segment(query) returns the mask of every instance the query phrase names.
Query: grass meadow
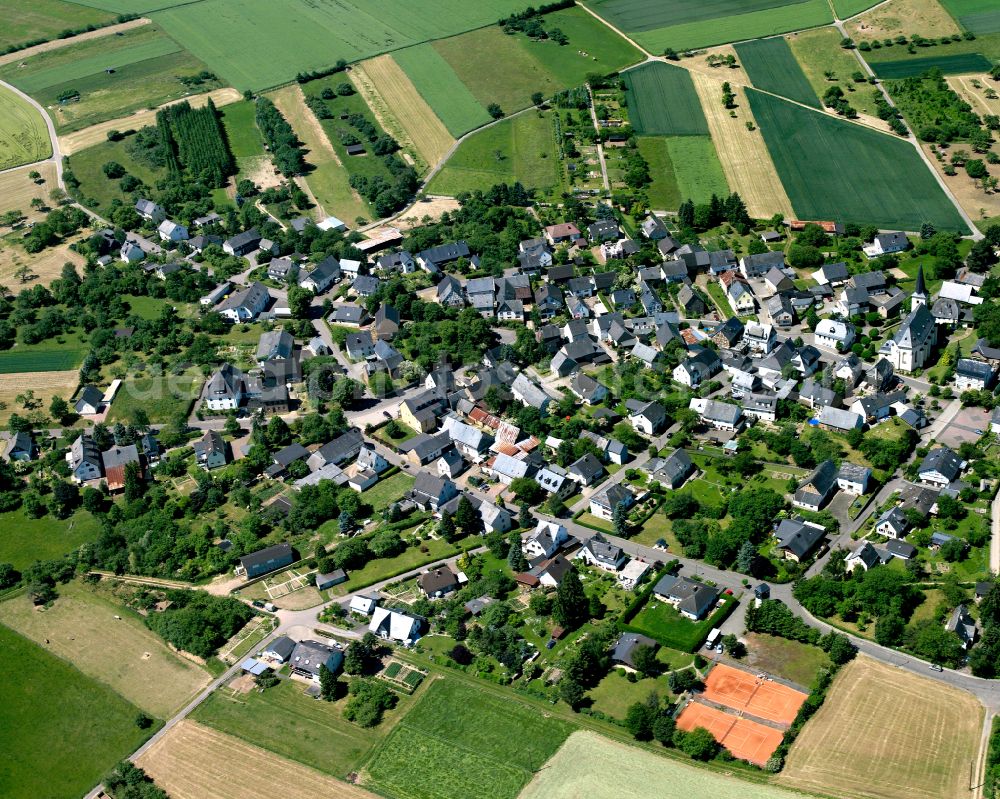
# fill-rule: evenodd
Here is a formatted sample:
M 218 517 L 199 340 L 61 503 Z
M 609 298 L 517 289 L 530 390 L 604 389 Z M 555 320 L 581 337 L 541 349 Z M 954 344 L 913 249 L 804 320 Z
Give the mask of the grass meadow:
M 405 73 L 421 96 L 434 111 L 452 136 L 457 137 L 490 121 L 491 117 L 437 49 L 428 43 L 395 52 L 392 57 Z
M 623 78 L 627 86 L 626 95 L 630 121 L 636 133 L 646 135 L 708 135 L 709 129 L 690 74 L 687 70 L 660 62 L 655 62 L 624 73 Z
M 0 171 L 46 159 L 53 153 L 46 125 L 40 114 L 26 101 L 6 87 L 0 87 Z
M 130 376 L 125 379 L 116 394 L 107 419 L 113 422 L 120 421 L 127 422 L 135 419 L 135 412 L 141 408 L 145 410 L 151 424 L 165 424 L 176 418 L 180 414 L 187 414 L 198 396 L 204 378 L 197 370 L 182 375 Z
M 900 76 L 907 74 L 918 74 L 938 64 L 943 71 L 965 70 L 963 62 L 969 65 L 969 71 L 981 72 L 983 58 L 991 64 L 1000 59 L 1000 32 L 979 34 L 972 40 L 963 40 L 945 45 L 939 44 L 930 48 L 914 48 L 915 52 L 911 53 L 904 47 L 896 46 L 870 50 L 864 53 L 865 59 L 881 78 L 884 70 L 900 72 Z M 916 66 L 905 67 L 905 64 L 914 62 Z M 903 73 L 903 69 L 915 71 Z
M 0 51 L 10 46 L 40 39 L 54 39 L 63 31 L 69 29 L 77 29 L 92 25 L 106 24 L 115 18 L 113 14 L 62 0 L 32 0 L 31 4 L 10 2 L 0 5 Z
M 706 203 L 714 193 L 720 196 L 729 194 L 729 188 L 712 139 L 707 136 L 678 136 L 666 137 L 665 142 L 675 173 L 678 190 L 683 200 L 690 198 L 696 203 Z
M 821 107 L 820 101 L 785 39 L 776 37 L 737 44 L 735 48 L 740 63 L 755 87 L 817 108 Z
M 207 68 L 155 25 L 146 25 L 125 31 L 122 35 L 96 38 L 40 53 L 23 61 L 17 61 L 0 68 L 0 78 L 14 85 L 48 108 L 59 131 L 69 132 L 186 96 L 220 87 L 219 81 L 208 80 L 193 90 L 186 87 L 178 78 L 196 75 Z M 63 102 L 58 98 L 67 92 L 77 92 L 80 99 Z
M 837 219 L 847 222 L 874 224 L 883 229 L 917 230 L 927 220 L 939 229 L 966 231 L 961 218 L 911 144 L 897 138 L 813 111 L 751 89 L 748 94 L 753 112 L 786 191 L 799 218 L 810 219 Z
M 17 344 L 14 348 L 0 353 L 0 374 L 7 374 L 71 370 L 80 366 L 88 350 L 84 339 L 71 334 L 67 334 L 57 339 L 46 340 L 35 344 Z
M 263 140 L 255 121 L 256 108 L 254 102 L 245 100 L 228 105 L 221 109 L 221 116 L 230 149 L 236 159 L 260 156 L 264 154 Z
M 672 48 L 678 52 L 695 48 L 751 39 L 828 24 L 833 20 L 831 10 L 826 0 L 802 0 L 795 2 L 780 0 L 712 0 L 700 3 L 692 3 L 685 0 L 589 0 L 588 6 L 654 54 L 662 54 L 665 48 Z
M 12 563 L 16 569 L 22 570 L 38 560 L 45 560 L 58 558 L 85 543 L 95 540 L 100 532 L 100 522 L 87 511 L 80 510 L 68 519 L 60 520 L 49 514 L 36 519 L 28 517 L 21 509 L 0 513 L 0 530 L 4 531 L 0 539 L 0 562 Z
M 852 78 L 853 73 L 860 71 L 860 66 L 853 52 L 840 47 L 841 35 L 833 26 L 794 34 L 787 37 L 788 44 L 813 90 L 816 96 L 820 96 L 833 85 L 841 86 L 849 103 L 860 112 L 874 116 L 876 112 L 874 97 L 875 89 L 866 83 L 855 83 Z M 827 79 L 825 72 L 833 73 L 834 80 Z
M 551 112 L 533 112 L 529 111 L 478 132 L 461 143 L 446 165 L 432 180 L 428 188 L 429 193 L 455 196 L 461 192 L 487 188 L 498 183 L 520 181 L 528 188 L 537 190 L 541 195 L 556 196 L 561 192 L 565 183 L 562 166 L 560 162 Z
M 445 678 L 433 682 L 418 703 L 403 719 L 365 766 L 374 788 L 395 799 L 514 799 L 536 770 L 542 767 L 572 730 L 565 722 L 545 717 L 536 709 L 521 704 L 514 698 L 472 688 L 460 682 Z
M 134 722 L 140 710 L 105 686 L 6 627 L 0 625 L 0 649 L 4 652 L 8 669 L 18 677 L 0 681 L 0 740 L 3 744 L 4 766 L 0 770 L 0 795 L 12 798 L 47 797 L 51 799 L 73 799 L 89 791 L 113 765 L 133 751 L 156 729 L 140 730 Z
M 729 613 L 736 600 L 731 597 L 725 597 L 725 606 L 713 612 L 705 618 L 697 622 L 692 621 L 684 617 L 670 605 L 652 597 L 644 608 L 630 621 L 629 627 L 653 638 L 665 646 L 685 652 L 693 652 L 701 645 L 712 628 L 718 626 Z
M 112 160 L 123 165 L 128 173 L 142 180 L 145 185 L 153 186 L 164 173 L 163 169 L 155 170 L 131 158 L 127 149 L 129 138 L 116 142 L 106 141 L 76 152 L 68 157 L 69 167 L 80 183 L 78 195 L 87 206 L 99 212 L 108 208 L 113 200 L 117 199 L 130 204 L 130 196 L 121 190 L 119 180 L 109 180 L 102 170 L 104 164 Z
M 640 152 L 649 165 L 652 182 L 646 189 L 651 207 L 658 210 L 675 210 L 683 200 L 678 185 L 674 167 L 665 137 L 643 136 L 637 138 L 638 147 Z

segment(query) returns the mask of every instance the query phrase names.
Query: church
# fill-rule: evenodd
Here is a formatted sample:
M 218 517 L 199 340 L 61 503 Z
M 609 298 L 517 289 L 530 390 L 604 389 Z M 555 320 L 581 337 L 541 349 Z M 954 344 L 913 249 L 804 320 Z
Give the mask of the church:
M 918 270 L 916 286 L 911 298 L 911 311 L 903 321 L 893 338 L 884 343 L 880 351 L 881 357 L 890 362 L 896 372 L 912 373 L 926 364 L 937 341 L 937 328 L 934 317 L 927 307 L 928 300 L 922 266 Z

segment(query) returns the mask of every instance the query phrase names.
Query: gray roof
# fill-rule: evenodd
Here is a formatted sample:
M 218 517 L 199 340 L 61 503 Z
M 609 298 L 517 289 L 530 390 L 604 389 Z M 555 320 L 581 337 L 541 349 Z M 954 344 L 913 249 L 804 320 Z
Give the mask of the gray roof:
M 918 471 L 921 473 L 934 471 L 938 472 L 950 480 L 956 479 L 960 473 L 962 461 L 957 454 L 947 447 L 940 447 L 928 453 L 921 463 Z
M 102 453 L 102 459 L 105 469 L 109 470 L 115 467 L 123 466 L 129 463 L 139 463 L 139 454 L 135 444 L 120 446 L 115 446 L 108 450 Z
M 662 577 L 655 585 L 653 590 L 654 594 L 678 600 L 678 609 L 700 617 L 715 604 L 720 594 L 717 590 L 699 582 L 687 578 L 668 574 Z
M 810 501 L 817 504 L 827 497 L 836 485 L 837 473 L 837 468 L 833 461 L 827 460 L 818 465 L 809 477 L 803 482 L 795 493 L 795 501 Z
M 591 453 L 587 453 L 577 460 L 568 467 L 568 472 L 577 474 L 589 483 L 604 472 L 604 467 L 596 457 Z
M 612 656 L 612 662 L 620 663 L 634 668 L 635 666 L 632 659 L 635 651 L 642 646 L 650 647 L 655 649 L 658 645 L 656 641 L 644 635 L 631 632 L 622 632 L 616 643 Z
M 742 409 L 738 406 L 734 404 L 712 400 L 708 400 L 701 414 L 702 417 L 711 421 L 716 421 L 728 424 L 735 424 L 739 419 L 742 414 Z
M 243 556 L 239 558 L 240 563 L 245 569 L 249 569 L 261 564 L 264 564 L 274 559 L 286 559 L 290 562 L 293 556 L 292 546 L 288 543 L 285 542 L 256 551 Z
M 776 534 L 780 548 L 789 550 L 799 558 L 804 557 L 815 548 L 825 535 L 825 529 L 819 526 L 806 523 L 800 516 L 795 518 L 782 520 L 778 526 Z
M 255 359 L 261 361 L 276 358 L 289 358 L 294 350 L 294 339 L 290 333 L 284 330 L 264 331 L 260 337 Z
M 935 324 L 934 317 L 925 305 L 920 305 L 907 316 L 892 339 L 901 348 L 913 348 L 923 341 L 930 332 L 934 330 Z
M 693 464 L 687 452 L 682 449 L 678 449 L 665 458 L 656 458 L 649 461 L 646 466 L 647 471 L 654 476 L 662 475 L 670 485 L 674 485 L 693 470 Z

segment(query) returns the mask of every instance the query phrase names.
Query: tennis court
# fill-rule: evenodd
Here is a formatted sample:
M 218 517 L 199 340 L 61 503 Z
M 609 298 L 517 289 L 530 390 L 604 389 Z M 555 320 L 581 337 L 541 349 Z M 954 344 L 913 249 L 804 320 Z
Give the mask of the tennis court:
M 738 717 L 712 707 L 695 702 L 690 702 L 676 720 L 678 728 L 689 732 L 697 727 L 703 727 L 709 730 L 718 742 L 728 750 L 734 757 L 746 760 L 763 767 L 781 742 L 783 735 L 781 731 L 747 719 Z
M 717 664 L 709 673 L 703 695 L 706 699 L 762 719 L 788 725 L 794 720 L 807 695 L 789 687 L 723 664 Z

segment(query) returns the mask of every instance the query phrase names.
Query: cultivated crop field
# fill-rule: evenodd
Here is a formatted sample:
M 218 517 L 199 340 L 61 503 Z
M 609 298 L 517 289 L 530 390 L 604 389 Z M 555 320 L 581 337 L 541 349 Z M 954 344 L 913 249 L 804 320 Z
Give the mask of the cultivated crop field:
M 974 697 L 962 691 L 861 656 L 840 670 L 821 709 L 805 726 L 792 747 L 779 781 L 790 786 L 845 797 L 876 797 L 880 799 L 958 799 L 974 795 L 969 789 L 971 769 L 977 760 L 984 711 Z
M 540 711 L 521 704 L 511 697 L 501 697 L 487 690 L 475 689 L 445 678 L 433 683 L 415 707 L 404 718 L 366 766 L 367 778 L 378 790 L 396 799 L 513 799 L 530 778 L 556 750 L 571 730 L 567 724 L 544 717 Z
M 178 710 L 210 681 L 208 672 L 174 654 L 157 635 L 148 629 L 138 615 L 79 583 L 72 583 L 60 588 L 60 596 L 51 607 L 39 613 L 25 594 L 0 604 L 0 621 L 39 644 L 46 642 L 48 650 L 70 662 L 86 675 L 110 687 L 123 697 L 155 717 L 167 718 Z
M 95 9 L 62 0 L 32 0 L 32 3 L 12 2 L 0 3 L 0 50 L 16 44 L 21 44 L 39 39 L 54 39 L 62 30 L 83 28 L 89 25 L 105 24 L 113 19 L 114 15 Z
M 0 77 L 33 97 L 50 111 L 60 133 L 77 130 L 95 123 L 123 116 L 141 108 L 158 105 L 195 93 L 220 87 L 219 81 L 207 80 L 197 87 L 187 88 L 178 78 L 197 75 L 207 67 L 187 53 L 155 24 L 128 29 L 118 36 L 104 37 L 73 43 L 0 67 Z M 79 99 L 66 99 L 76 94 Z
M 818 97 L 795 58 L 787 42 L 782 38 L 771 38 L 737 44 L 735 48 L 741 65 L 756 88 L 782 96 L 816 108 L 821 107 Z
M 249 743 L 213 730 L 185 719 L 148 749 L 136 762 L 174 799 L 245 799 L 249 796 L 280 796 L 286 799 L 376 799 L 369 792 L 262 749 Z
M 0 423 L 7 423 L 12 413 L 24 413 L 23 408 L 17 397 L 29 390 L 33 391 L 40 408 L 47 408 L 53 396 L 58 395 L 68 400 L 75 391 L 79 383 L 79 371 L 75 369 L 60 371 L 2 372 L 4 354 L 0 354 Z
M 429 193 L 454 196 L 464 191 L 485 190 L 496 183 L 520 181 L 528 188 L 534 188 L 542 194 L 559 193 L 564 184 L 551 112 L 529 112 L 479 131 L 463 141 L 441 171 L 433 178 L 428 187 Z
M 0 170 L 10 169 L 25 164 L 30 164 L 49 157 L 52 153 L 51 144 L 45 123 L 41 116 L 30 104 L 6 87 L 0 87 Z
M 48 193 L 56 186 L 55 165 L 49 161 L 0 174 L 0 214 L 13 210 L 19 210 L 29 219 L 34 220 L 42 217 L 45 213 L 31 208 L 31 201 L 36 198 L 45 202 L 49 202 Z M 0 284 L 11 286 L 11 277 L 0 274 Z M 36 171 L 41 175 L 37 183 L 27 176 L 30 171 Z
M 800 0 L 794 3 L 783 0 L 711 0 L 695 4 L 683 0 L 588 0 L 588 6 L 654 54 L 660 54 L 668 46 L 678 51 L 761 37 L 828 24 L 833 20 L 830 7 L 824 0 Z
M 695 797 L 711 797 L 715 799 L 796 799 L 800 794 L 772 786 L 752 783 L 607 739 L 594 732 L 574 732 L 520 794 L 520 799 L 646 799 L 651 796 L 661 799 L 691 799 Z
M 942 4 L 958 21 L 965 28 L 978 35 L 983 34 L 1000 33 L 1000 10 L 994 0 L 942 0 Z
M 7 797 L 50 797 L 54 799 L 74 799 L 89 791 L 114 764 L 135 750 L 154 729 L 143 731 L 134 724 L 139 708 L 128 703 L 106 686 L 92 679 L 31 641 L 0 625 L 0 648 L 13 677 L 0 681 L 0 739 L 3 745 L 3 766 L 0 770 L 0 795 Z
M 627 86 L 626 96 L 631 124 L 637 133 L 648 135 L 707 135 L 709 131 L 691 75 L 687 70 L 659 62 L 655 62 L 623 73 L 623 78 Z
M 462 0 L 419 0 L 289 0 L 278 4 L 267 0 L 205 0 L 160 11 L 152 16 L 175 38 L 238 89 L 263 89 L 293 80 L 296 74 L 331 67 L 339 60 L 356 61 L 415 44 L 494 24 L 499 18 L 524 9 L 520 0 L 479 0 L 473 4 Z M 222 49 L 217 46 L 221 38 L 241 43 L 239 47 Z
M 17 241 L 18 233 L 0 239 L 0 284 L 16 291 L 38 285 L 48 286 L 61 275 L 64 264 L 71 263 L 81 270 L 86 260 L 78 253 L 70 249 L 68 244 L 63 243 L 34 254 L 28 254 Z M 29 218 L 41 216 L 26 205 L 16 207 L 25 209 Z M 27 268 L 26 280 L 22 282 L 19 272 L 23 268 Z
M 82 345 L 50 341 L 35 345 L 17 345 L 12 349 L 0 353 L 0 374 L 9 375 L 16 375 L 20 373 L 43 373 L 55 371 L 67 371 L 77 367 L 81 364 L 86 351 Z M 13 376 L 10 380 L 17 380 Z
M 433 110 L 452 136 L 457 137 L 470 130 L 485 124 L 491 119 L 486 110 L 465 85 L 451 66 L 431 44 L 422 44 L 394 53 L 392 57 L 412 83 L 420 95 Z
M 939 229 L 964 231 L 965 226 L 954 207 L 909 143 L 796 105 L 757 91 L 748 90 L 750 104 L 796 214 L 803 219 L 838 219 L 843 221 L 874 224 L 881 228 L 919 230 L 922 222 L 929 221 Z M 906 192 L 900 192 L 900 175 L 905 182 Z
M 919 76 L 933 68 L 945 74 L 962 74 L 988 71 L 992 65 L 990 61 L 980 53 L 949 54 L 943 52 L 939 55 L 905 60 L 883 61 L 873 61 L 871 65 L 878 77 L 884 79 L 898 79 L 913 76 Z
M 674 171 L 679 193 L 683 199 L 692 199 L 696 203 L 708 202 L 712 195 L 723 196 L 729 194 L 729 188 L 711 136 L 675 136 L 665 137 L 665 143 Z

